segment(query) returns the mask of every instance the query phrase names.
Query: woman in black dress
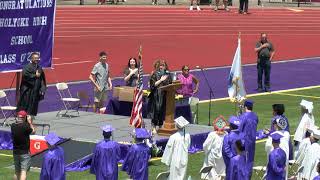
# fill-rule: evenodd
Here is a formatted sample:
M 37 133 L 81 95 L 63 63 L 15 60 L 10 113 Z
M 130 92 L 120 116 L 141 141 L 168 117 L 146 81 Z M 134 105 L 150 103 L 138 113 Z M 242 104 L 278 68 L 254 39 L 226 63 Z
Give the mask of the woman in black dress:
M 127 67 L 125 68 L 124 73 L 124 78 L 126 85 L 126 86 L 135 87 L 137 85 L 138 75 L 138 64 L 136 59 L 134 58 L 129 58 Z
M 148 108 L 149 116 L 152 120 L 153 133 L 155 131 L 157 126 L 161 128 L 163 124 L 165 112 L 166 98 L 166 93 L 163 91 L 159 90 L 159 87 L 165 86 L 172 83 L 172 79 L 168 70 L 168 68 L 167 63 L 163 60 L 159 60 L 155 62 L 155 70 L 153 71 L 149 82 L 150 86 L 150 90 L 151 92 L 149 96 Z

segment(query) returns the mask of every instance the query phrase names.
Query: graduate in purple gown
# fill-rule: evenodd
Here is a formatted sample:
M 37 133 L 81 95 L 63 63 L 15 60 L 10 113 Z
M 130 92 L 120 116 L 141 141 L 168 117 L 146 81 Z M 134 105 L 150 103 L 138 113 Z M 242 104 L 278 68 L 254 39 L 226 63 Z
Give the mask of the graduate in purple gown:
M 313 180 L 320 180 L 320 162 L 318 162 L 317 165 L 317 171 L 319 175 L 313 178 Z
M 114 141 L 110 140 L 112 133 L 115 129 L 110 125 L 106 125 L 101 128 L 103 131 L 104 140 L 100 141 L 96 146 L 93 153 L 91 166 L 90 171 L 91 174 L 95 174 L 96 176 L 96 180 L 117 180 L 118 178 L 118 162 L 120 159 L 120 147 L 118 143 Z
M 240 120 L 235 116 L 231 116 L 229 119 L 230 129 L 231 129 L 230 133 L 225 136 L 224 136 L 222 148 L 222 154 L 226 167 L 226 180 L 231 180 L 229 174 L 230 171 L 228 171 L 231 158 L 237 155 L 235 144 L 236 141 L 240 138 L 239 134 L 238 127 L 240 124 Z
M 249 169 L 244 167 L 248 166 L 247 161 L 246 163 L 245 141 L 240 139 L 235 142 L 235 143 L 237 154 L 237 155 L 232 158 L 231 157 L 228 173 L 231 180 L 250 180 L 250 175 L 248 170 Z
M 135 131 L 135 136 L 136 144 L 133 144 L 130 148 L 124 161 L 122 168 L 122 170 L 127 172 L 131 179 L 136 180 L 148 180 L 148 162 L 150 158 L 150 148 L 144 143 L 144 139 L 146 139 L 150 138 L 150 134 L 146 129 L 142 128 L 136 128 Z
M 245 154 L 247 159 L 248 171 L 251 178 L 252 172 L 252 170 L 254 162 L 256 136 L 258 120 L 258 116 L 253 112 L 252 113 L 253 107 L 253 101 L 251 100 L 246 100 L 244 104 L 245 111 L 244 113 L 240 115 L 239 120 L 240 118 L 240 125 L 239 127 L 240 137 L 244 140 L 245 144 Z
M 279 147 L 280 141 L 280 140 L 283 136 L 278 133 L 273 133 L 272 135 L 271 133 L 272 140 L 272 144 L 274 148 L 269 155 L 268 159 L 267 172 L 266 176 L 266 180 L 285 180 L 286 176 L 286 154 L 284 150 L 283 150 Z
M 49 148 L 48 152 L 44 155 L 42 165 L 40 177 L 40 180 L 65 180 L 65 172 L 64 155 L 64 151 L 62 147 L 56 146 L 56 145 L 60 140 L 60 138 L 54 133 L 50 133 L 45 136 L 45 140 L 46 140 L 49 146 Z

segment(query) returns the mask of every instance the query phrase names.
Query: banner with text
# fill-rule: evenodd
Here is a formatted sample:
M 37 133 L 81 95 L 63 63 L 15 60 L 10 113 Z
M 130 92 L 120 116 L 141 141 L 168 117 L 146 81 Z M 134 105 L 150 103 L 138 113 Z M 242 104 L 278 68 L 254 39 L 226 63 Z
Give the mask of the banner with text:
M 22 69 L 24 65 L 30 62 L 30 54 L 33 52 L 38 52 L 41 58 L 40 63 L 41 67 L 51 67 L 52 61 L 52 54 L 54 35 L 54 28 L 55 10 L 56 0 L 0 0 L 0 72 L 7 71 L 14 71 Z

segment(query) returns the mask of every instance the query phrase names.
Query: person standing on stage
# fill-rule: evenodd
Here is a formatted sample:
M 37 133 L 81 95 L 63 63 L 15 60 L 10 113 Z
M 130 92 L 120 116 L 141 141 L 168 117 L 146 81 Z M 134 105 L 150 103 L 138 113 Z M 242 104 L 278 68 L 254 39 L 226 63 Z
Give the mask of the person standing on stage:
M 27 111 L 22 110 L 17 113 L 17 117 L 16 123 L 11 124 L 11 132 L 13 147 L 13 156 L 15 169 L 15 173 L 13 179 L 16 180 L 25 180 L 27 176 L 27 171 L 29 171 L 31 163 L 31 156 L 29 151 L 30 147 L 30 135 L 35 133 L 35 129 L 33 125 L 30 116 L 28 119 L 27 115 Z
M 138 64 L 136 59 L 134 58 L 130 58 L 128 62 L 128 65 L 124 71 L 124 78 L 126 85 L 126 86 L 135 87 L 136 87 L 138 78 Z
M 271 66 L 271 62 L 274 56 L 275 52 L 273 45 L 268 39 L 266 33 L 261 33 L 260 41 L 257 42 L 256 45 L 255 49 L 254 49 L 257 54 L 257 60 L 258 80 L 258 92 L 264 92 L 262 91 L 269 92 L 270 92 L 270 78 Z M 264 90 L 262 84 L 262 83 L 263 73 L 264 75 Z M 247 1 L 249 0 L 245 0 Z
M 37 115 L 39 101 L 43 100 L 47 88 L 46 85 L 46 81 L 44 72 L 41 66 L 38 64 L 40 60 L 40 56 L 38 52 L 34 52 L 30 55 L 31 59 L 31 63 L 30 63 L 25 66 L 24 67 L 22 71 L 22 79 L 20 87 L 20 95 L 19 100 L 17 106 L 17 112 L 22 111 L 20 110 L 25 110 L 31 118 L 32 120 L 35 118 L 33 117 Z
M 93 68 L 89 77 L 94 86 L 94 100 L 93 111 L 95 112 L 99 112 L 100 108 L 102 108 L 106 99 L 106 91 L 112 89 L 112 82 L 111 82 L 109 66 L 106 62 L 107 58 L 107 53 L 103 51 L 99 53 L 100 59 L 99 57 L 99 62 L 95 64 Z
M 189 69 L 190 70 L 188 66 L 184 65 L 182 68 L 182 74 L 179 74 L 177 77 L 177 78 L 180 82 L 182 84 L 180 89 L 177 90 L 177 93 L 183 95 L 184 98 L 188 98 L 193 96 L 194 94 L 198 92 L 199 88 L 199 81 L 194 75 L 189 73 Z M 193 88 L 193 84 L 197 85 L 195 86 L 197 87 Z
M 150 83 L 150 91 L 148 105 L 148 116 L 152 119 L 152 123 L 153 133 L 156 133 L 156 129 L 157 125 L 160 129 L 161 128 L 163 124 L 166 106 L 166 92 L 160 90 L 159 88 L 163 86 L 165 86 L 172 83 L 172 79 L 168 70 L 168 66 L 166 62 L 167 61 L 162 60 L 158 63 L 155 63 L 156 67 L 156 69 L 152 74 L 150 78 L 149 85 Z

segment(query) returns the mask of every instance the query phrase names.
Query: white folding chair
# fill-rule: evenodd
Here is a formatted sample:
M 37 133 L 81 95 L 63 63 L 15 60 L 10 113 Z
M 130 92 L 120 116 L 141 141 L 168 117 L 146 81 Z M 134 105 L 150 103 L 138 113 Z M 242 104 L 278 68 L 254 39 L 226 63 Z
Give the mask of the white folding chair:
M 213 167 L 213 165 L 209 166 L 206 166 L 201 168 L 199 174 L 200 172 L 200 176 L 202 174 L 206 174 L 206 175 L 204 179 L 206 179 Z
M 200 102 L 199 98 L 195 97 L 191 97 L 190 96 L 189 101 L 190 108 L 195 107 L 195 111 L 192 111 L 193 121 L 195 124 L 198 124 L 198 110 L 199 100 Z
M 3 104 L 2 102 L 0 108 L 4 118 L 4 120 L 2 124 L 3 124 L 4 127 L 5 125 L 5 124 L 9 117 L 10 117 L 15 114 L 17 107 L 15 106 L 11 106 L 6 94 L 5 91 L 1 90 L 0 91 L 0 99 L 4 99 Z M 8 113 L 10 114 L 7 114 Z
M 71 118 L 70 112 L 77 112 L 77 113 L 79 117 L 79 110 L 80 100 L 81 99 L 72 97 L 72 96 L 69 89 L 67 84 L 63 82 L 64 83 L 57 83 L 56 86 L 57 89 L 60 97 L 64 106 L 65 110 L 65 113 L 60 114 L 61 111 L 63 111 L 62 109 L 58 111 L 57 115 L 56 116 L 62 115 L 63 116 L 67 116 Z
M 167 180 L 169 176 L 170 172 L 168 171 L 164 172 L 162 172 L 157 175 L 156 180 Z

